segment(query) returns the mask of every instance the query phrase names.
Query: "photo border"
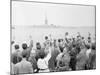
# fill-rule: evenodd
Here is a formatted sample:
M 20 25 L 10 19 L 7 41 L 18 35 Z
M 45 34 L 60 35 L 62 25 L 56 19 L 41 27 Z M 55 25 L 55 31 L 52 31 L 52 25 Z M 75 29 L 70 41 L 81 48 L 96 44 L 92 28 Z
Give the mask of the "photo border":
M 94 13 L 95 19 L 95 41 L 96 39 L 96 35 L 97 37 L 96 32 L 96 5 L 92 5 L 82 4 L 77 4 L 67 3 L 63 3 L 49 2 L 37 1 L 33 1 L 19 0 L 10 0 L 10 75 L 11 75 L 11 69 L 12 71 L 11 64 L 11 55 L 12 47 L 11 43 L 12 39 L 12 1 L 21 2 L 28 2 L 39 3 L 43 4 L 41 3 L 50 4 L 64 5 L 70 5 L 83 6 L 90 6 L 94 7 L 95 10 L 94 11 L 95 15 Z M 42 72 L 44 73 L 55 73 L 57 72 Z M 72 71 L 59 71 L 62 72 L 74 72 Z M 86 70 L 74 70 L 77 71 L 88 71 Z M 39 73 L 30 73 L 33 74 L 38 74 L 43 73 L 41 72 Z M 92 70 L 96 70 L 96 68 L 94 69 L 89 69 Z M 24 74 L 30 74 L 28 73 L 21 73 Z M 97 50 L 96 53 L 97 55 Z M 97 66 L 97 63 L 96 64 Z

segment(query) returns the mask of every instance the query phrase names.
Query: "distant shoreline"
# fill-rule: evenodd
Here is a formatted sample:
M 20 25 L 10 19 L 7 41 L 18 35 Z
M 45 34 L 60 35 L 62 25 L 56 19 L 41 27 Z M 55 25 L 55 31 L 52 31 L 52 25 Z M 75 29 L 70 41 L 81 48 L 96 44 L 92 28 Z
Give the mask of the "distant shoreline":
M 16 25 L 12 26 L 12 30 L 13 29 L 21 27 L 25 27 L 26 29 L 26 27 L 30 28 L 34 28 L 32 27 L 37 28 L 95 28 L 95 26 L 81 26 L 77 27 L 71 26 L 57 26 L 53 25 L 55 26 L 49 25 L 36 25 L 38 26 L 35 25 L 31 26 L 33 25 L 25 26 L 27 25 L 23 26 L 25 25 L 19 25 L 15 26 Z

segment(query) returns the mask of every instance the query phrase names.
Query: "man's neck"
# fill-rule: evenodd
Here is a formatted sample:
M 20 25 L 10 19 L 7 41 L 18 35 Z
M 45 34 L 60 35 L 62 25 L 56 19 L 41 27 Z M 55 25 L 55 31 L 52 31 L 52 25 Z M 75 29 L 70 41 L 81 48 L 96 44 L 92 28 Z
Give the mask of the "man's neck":
M 24 61 L 26 61 L 26 58 L 21 59 Z
M 20 50 L 18 49 L 14 50 L 17 52 Z

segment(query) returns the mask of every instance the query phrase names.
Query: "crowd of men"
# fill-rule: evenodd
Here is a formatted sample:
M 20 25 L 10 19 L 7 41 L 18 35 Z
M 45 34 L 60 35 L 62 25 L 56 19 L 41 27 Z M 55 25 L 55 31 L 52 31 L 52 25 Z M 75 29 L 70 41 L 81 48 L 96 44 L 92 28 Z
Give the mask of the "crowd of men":
M 86 70 L 95 69 L 96 67 L 96 43 L 95 39 L 96 38 L 92 39 L 90 32 L 87 38 L 83 37 L 79 32 L 78 35 L 75 37 L 69 37 L 69 33 L 67 31 L 65 34 L 65 38 L 55 39 L 50 39 L 50 37 L 49 36 L 45 36 L 45 40 L 43 44 L 42 44 L 39 42 L 36 43 L 36 47 L 37 48 L 33 49 L 33 41 L 35 40 L 30 40 L 30 44 L 28 47 L 27 43 L 23 43 L 21 47 L 22 47 L 23 50 L 20 50 L 20 46 L 17 44 L 14 45 L 15 51 L 12 53 L 11 51 L 11 73 L 12 75 L 25 74 L 44 72 L 56 72 L 69 71 L 82 70 Z M 12 45 L 14 44 L 14 40 L 11 44 Z

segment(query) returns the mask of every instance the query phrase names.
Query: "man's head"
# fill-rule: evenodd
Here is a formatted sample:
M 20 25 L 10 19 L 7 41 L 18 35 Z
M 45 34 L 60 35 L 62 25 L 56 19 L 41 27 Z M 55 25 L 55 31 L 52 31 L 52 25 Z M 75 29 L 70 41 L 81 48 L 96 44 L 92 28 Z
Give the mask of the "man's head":
M 81 36 L 77 35 L 77 39 L 81 38 L 79 37 Z
M 14 56 L 11 57 L 11 61 L 13 64 L 17 64 L 17 56 L 12 57 Z
M 68 32 L 66 32 L 65 35 L 68 35 Z
M 41 51 L 39 54 L 40 58 L 43 59 L 44 59 L 44 58 L 46 55 L 44 51 Z
M 84 40 L 84 37 L 82 37 L 82 40 Z
M 45 40 L 48 40 L 48 36 L 45 36 Z
M 38 49 L 42 49 L 41 48 L 40 42 L 37 42 L 36 44 L 36 48 Z
M 75 48 L 76 46 L 76 44 L 73 44 L 72 47 Z
M 16 41 L 11 41 L 11 45 L 13 45 L 15 42 Z
M 55 46 L 56 44 L 56 40 L 55 38 L 53 42 L 54 44 Z
M 17 50 L 19 49 L 19 45 L 17 44 L 14 46 L 16 51 Z
M 90 45 L 86 45 L 86 48 L 89 49 L 90 49 Z
M 27 49 L 27 45 L 28 44 L 24 43 L 22 45 L 23 50 L 26 50 Z
M 61 39 L 58 39 L 59 44 L 61 41 Z
M 93 49 L 91 50 L 96 50 L 96 45 L 94 44 L 92 44 L 91 48 Z

